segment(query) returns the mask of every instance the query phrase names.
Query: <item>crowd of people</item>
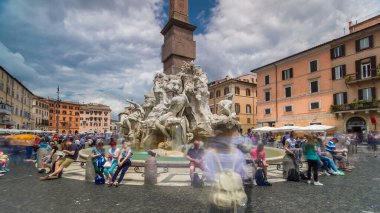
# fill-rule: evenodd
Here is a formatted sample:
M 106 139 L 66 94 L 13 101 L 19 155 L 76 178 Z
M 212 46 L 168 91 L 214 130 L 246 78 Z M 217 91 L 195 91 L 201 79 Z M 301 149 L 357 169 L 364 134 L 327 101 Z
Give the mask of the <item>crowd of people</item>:
M 298 135 L 293 132 L 287 132 L 282 135 L 274 135 L 268 132 L 263 138 L 253 133 L 244 137 L 237 129 L 222 129 L 216 131 L 216 135 L 212 140 L 207 142 L 207 150 L 200 138 L 195 138 L 192 145 L 186 152 L 185 157 L 189 162 L 189 166 L 191 182 L 194 187 L 201 187 L 206 180 L 213 185 L 210 205 L 210 209 L 229 207 L 234 204 L 233 208 L 244 209 L 244 205 L 249 197 L 244 192 L 245 187 L 249 185 L 270 186 L 268 179 L 268 168 L 267 155 L 264 146 L 270 142 L 281 144 L 286 154 L 293 162 L 297 175 L 306 182 L 318 186 L 324 185 L 319 181 L 319 175 L 334 176 L 339 176 L 354 170 L 347 153 L 355 151 L 357 137 L 351 135 L 343 137 L 338 136 L 323 140 L 316 134 L 306 134 Z M 132 163 L 133 153 L 129 143 L 124 140 L 117 141 L 91 135 L 64 136 L 52 135 L 42 135 L 36 141 L 36 145 L 32 150 L 32 154 L 29 153 L 30 148 L 26 148 L 26 159 L 33 155 L 42 162 L 37 162 L 39 172 L 50 173 L 40 179 L 43 180 L 58 179 L 62 174 L 63 170 L 72 164 L 78 157 L 79 150 L 88 147 L 92 147 L 90 158 L 96 175 L 95 183 L 118 187 Z M 379 134 L 371 133 L 368 137 L 368 143 L 375 148 L 379 141 Z M 0 172 L 5 169 L 8 162 L 7 154 L 0 152 Z M 299 168 L 305 162 L 308 166 L 306 172 L 300 172 Z M 104 144 L 111 145 L 108 150 L 104 149 Z M 37 157 L 33 152 L 37 152 L 44 156 Z M 202 170 L 202 175 L 198 175 L 197 169 Z M 249 169 L 253 169 L 250 175 Z M 118 145 L 123 145 L 119 149 Z M 231 192 L 235 196 L 230 196 Z

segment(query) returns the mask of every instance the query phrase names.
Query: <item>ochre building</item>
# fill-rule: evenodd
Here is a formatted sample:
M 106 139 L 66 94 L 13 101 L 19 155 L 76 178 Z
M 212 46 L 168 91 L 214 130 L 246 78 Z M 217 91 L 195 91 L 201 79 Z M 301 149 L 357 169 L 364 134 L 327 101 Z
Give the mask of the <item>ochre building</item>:
M 234 78 L 227 77 L 223 79 L 212 82 L 208 84 L 209 88 L 210 95 L 209 102 L 210 109 L 213 114 L 219 114 L 218 103 L 223 100 L 227 99 L 227 94 L 232 93 L 232 103 L 233 101 L 232 111 L 237 114 L 237 118 L 240 122 L 242 126 L 243 133 L 247 133 L 248 129 L 252 128 L 256 126 L 256 119 L 255 115 L 256 111 L 256 75 L 252 74 L 248 74 Z
M 280 127 L 286 125 L 305 126 L 315 124 L 319 124 L 336 126 L 338 132 L 367 132 L 376 128 L 375 123 L 379 122 L 380 107 L 378 97 L 380 90 L 380 15 L 362 22 L 354 24 L 349 22 L 349 34 L 301 52 L 252 70 L 252 72 L 257 73 L 257 90 L 258 94 L 257 107 L 257 122 L 259 126 L 273 126 Z

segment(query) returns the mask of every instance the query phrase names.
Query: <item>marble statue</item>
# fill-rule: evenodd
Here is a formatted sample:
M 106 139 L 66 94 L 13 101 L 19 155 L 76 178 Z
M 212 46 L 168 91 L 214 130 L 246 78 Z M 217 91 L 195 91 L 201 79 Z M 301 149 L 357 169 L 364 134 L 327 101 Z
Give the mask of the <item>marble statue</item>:
M 221 115 L 212 114 L 208 105 L 209 93 L 207 84 L 208 80 L 207 76 L 200 67 L 191 62 L 190 63 L 184 62 L 180 72 L 176 74 L 157 73 L 155 77 L 152 92 L 146 95 L 144 102 L 141 106 L 134 102 L 128 101 L 135 109 L 131 115 L 126 120 L 125 128 L 128 128 L 130 133 L 134 135 L 140 131 L 140 137 L 135 137 L 144 149 L 148 150 L 160 148 L 165 150 L 184 151 L 184 146 L 195 137 L 207 138 L 213 136 L 213 126 L 223 124 L 229 127 L 240 126 L 239 122 L 236 119 L 236 114 L 232 112 L 232 94 L 228 95 L 226 100 L 222 100 L 218 104 L 221 110 Z M 159 153 L 168 153 L 161 150 Z

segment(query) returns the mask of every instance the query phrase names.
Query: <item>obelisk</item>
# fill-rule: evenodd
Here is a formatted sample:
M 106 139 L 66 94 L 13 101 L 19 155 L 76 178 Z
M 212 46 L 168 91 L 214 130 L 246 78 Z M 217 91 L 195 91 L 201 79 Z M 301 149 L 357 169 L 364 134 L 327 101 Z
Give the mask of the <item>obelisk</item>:
M 196 26 L 190 24 L 189 20 L 188 11 L 188 0 L 170 0 L 169 13 L 169 19 L 167 23 L 163 29 L 162 28 L 161 34 L 164 35 L 164 43 L 162 47 L 162 60 L 165 74 L 177 74 L 184 62 L 195 60 L 196 56 L 196 44 L 193 38 L 193 33 L 196 29 Z

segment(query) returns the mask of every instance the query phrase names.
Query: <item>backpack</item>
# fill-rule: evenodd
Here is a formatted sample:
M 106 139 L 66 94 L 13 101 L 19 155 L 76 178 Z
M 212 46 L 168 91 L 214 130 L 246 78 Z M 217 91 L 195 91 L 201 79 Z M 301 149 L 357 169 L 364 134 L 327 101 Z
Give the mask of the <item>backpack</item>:
M 237 157 L 233 160 L 233 164 L 232 169 L 223 169 L 223 168 L 217 155 L 213 150 L 215 159 L 219 169 L 219 171 L 216 175 L 216 179 L 212 186 L 212 190 L 210 196 L 210 200 L 211 204 L 212 204 L 218 208 L 223 209 L 234 209 L 236 210 L 238 206 L 242 206 L 246 204 L 247 200 L 247 196 L 244 190 L 243 182 L 241 176 L 235 172 L 235 165 L 237 161 Z
M 263 169 L 259 168 L 256 172 L 255 176 L 256 184 L 259 186 L 271 186 L 271 185 L 265 178 Z
M 203 183 L 201 179 L 198 174 L 199 173 L 194 173 L 193 179 L 191 183 L 191 185 L 195 188 L 199 188 L 203 186 Z
M 299 182 L 300 180 L 300 175 L 298 171 L 294 168 L 292 168 L 288 170 L 287 182 L 288 181 L 292 181 Z
M 281 142 L 283 146 L 285 146 L 286 140 L 286 136 L 283 136 Z

